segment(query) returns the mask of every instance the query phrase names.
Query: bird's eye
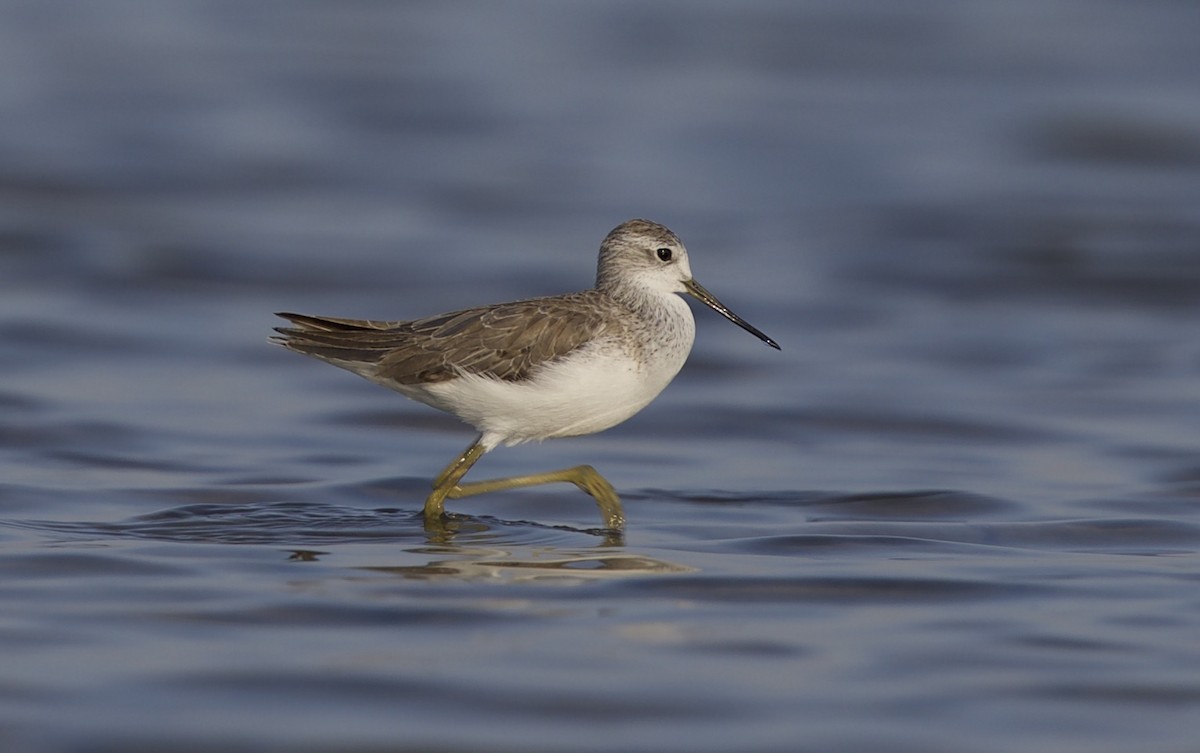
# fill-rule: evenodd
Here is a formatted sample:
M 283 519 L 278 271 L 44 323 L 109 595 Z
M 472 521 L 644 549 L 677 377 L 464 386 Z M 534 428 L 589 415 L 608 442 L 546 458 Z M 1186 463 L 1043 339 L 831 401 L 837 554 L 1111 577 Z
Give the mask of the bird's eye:
M 673 254 L 671 249 L 666 247 L 661 247 L 656 250 L 656 254 L 659 259 L 664 262 L 669 262 L 672 258 Z

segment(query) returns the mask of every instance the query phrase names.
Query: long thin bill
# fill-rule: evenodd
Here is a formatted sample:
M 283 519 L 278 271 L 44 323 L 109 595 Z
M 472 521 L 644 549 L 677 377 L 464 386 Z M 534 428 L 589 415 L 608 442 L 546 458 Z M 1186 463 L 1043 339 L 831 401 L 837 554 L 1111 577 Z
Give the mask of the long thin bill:
M 740 327 L 754 335 L 768 345 L 778 350 L 780 346 L 773 340 L 733 312 L 696 281 L 692 279 L 683 282 L 688 294 L 700 301 Z

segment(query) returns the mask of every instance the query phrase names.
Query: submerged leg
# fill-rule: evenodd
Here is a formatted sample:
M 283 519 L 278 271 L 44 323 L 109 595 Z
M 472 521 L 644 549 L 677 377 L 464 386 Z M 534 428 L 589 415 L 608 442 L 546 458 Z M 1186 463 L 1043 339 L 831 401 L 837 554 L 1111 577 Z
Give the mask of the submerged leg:
M 611 484 L 590 466 L 586 465 L 543 473 L 465 483 L 459 482 L 485 452 L 481 436 L 457 459 L 445 468 L 433 481 L 433 490 L 425 501 L 424 516 L 427 524 L 440 521 L 444 513 L 444 502 L 447 497 L 455 499 L 490 492 L 560 482 L 572 483 L 595 499 L 599 507 L 606 527 L 612 529 L 624 528 L 624 514 L 619 498 Z

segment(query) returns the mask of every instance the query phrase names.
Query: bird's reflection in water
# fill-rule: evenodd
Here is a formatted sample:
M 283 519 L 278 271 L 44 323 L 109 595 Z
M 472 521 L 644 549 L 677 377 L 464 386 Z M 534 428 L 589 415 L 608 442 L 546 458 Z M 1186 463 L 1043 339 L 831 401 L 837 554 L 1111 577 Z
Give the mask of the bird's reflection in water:
M 672 574 L 692 572 L 693 568 L 643 556 L 628 554 L 587 552 L 547 549 L 537 552 L 524 551 L 516 553 L 498 549 L 475 549 L 449 547 L 438 550 L 439 557 L 423 565 L 397 566 L 368 566 L 360 569 L 390 574 L 409 579 L 503 580 L 524 582 L 553 580 L 560 582 L 625 578 L 633 576 Z
M 448 515 L 436 525 L 426 524 L 424 545 L 402 547 L 405 558 L 411 560 L 414 554 L 429 559 L 423 564 L 361 566 L 356 569 L 414 579 L 499 580 L 512 582 L 555 581 L 560 583 L 694 572 L 694 568 L 625 551 L 623 532 L 609 529 L 586 529 L 483 518 L 464 515 Z M 289 561 L 316 562 L 330 555 L 329 551 L 297 549 L 289 551 Z M 565 546 L 555 542 L 559 534 L 586 534 L 595 537 L 595 546 L 581 547 L 576 543 Z M 508 528 L 530 534 L 536 531 L 555 534 L 549 539 L 539 535 L 505 535 Z

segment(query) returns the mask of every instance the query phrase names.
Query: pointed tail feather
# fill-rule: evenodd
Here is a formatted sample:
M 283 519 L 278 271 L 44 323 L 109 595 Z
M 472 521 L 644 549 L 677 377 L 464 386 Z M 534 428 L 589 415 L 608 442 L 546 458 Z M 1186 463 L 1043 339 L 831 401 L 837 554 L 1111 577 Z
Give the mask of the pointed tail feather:
M 401 342 L 403 335 L 385 330 L 395 323 L 322 317 L 280 312 L 280 316 L 297 326 L 274 328 L 278 336 L 271 337 L 269 341 L 295 352 L 314 357 L 361 374 L 368 371 Z

